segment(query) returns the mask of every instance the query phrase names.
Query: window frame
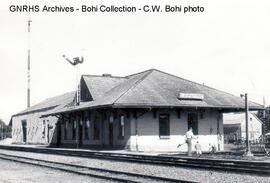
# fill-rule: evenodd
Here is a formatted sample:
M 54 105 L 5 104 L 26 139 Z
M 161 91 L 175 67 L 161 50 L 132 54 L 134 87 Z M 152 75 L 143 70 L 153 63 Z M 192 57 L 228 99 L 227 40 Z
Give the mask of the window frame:
M 83 122 L 84 126 L 84 140 L 90 140 L 89 132 L 90 124 L 90 120 L 86 117 L 85 117 Z M 89 122 L 89 126 L 87 125 Z
M 119 117 L 118 124 L 118 138 L 119 140 L 123 140 L 125 136 L 125 116 L 124 115 L 120 115 Z M 123 125 L 121 125 L 122 119 L 123 117 Z

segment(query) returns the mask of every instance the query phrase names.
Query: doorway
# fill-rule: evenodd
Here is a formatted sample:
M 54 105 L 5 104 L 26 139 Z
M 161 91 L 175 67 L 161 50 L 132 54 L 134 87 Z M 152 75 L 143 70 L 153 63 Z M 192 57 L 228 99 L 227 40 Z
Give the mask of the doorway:
M 188 131 L 191 127 L 192 129 L 194 135 L 198 135 L 198 114 L 196 113 L 189 113 L 188 116 Z
M 50 126 L 51 125 L 47 124 L 47 143 L 50 143 Z
M 56 145 L 58 148 L 61 144 L 61 140 L 62 132 L 61 127 L 61 123 L 59 120 L 56 125 L 57 133 L 57 140 Z
M 109 146 L 112 147 L 113 147 L 113 123 L 111 122 L 109 122 Z
M 26 143 L 27 141 L 27 121 L 26 120 L 22 120 L 22 126 L 23 138 L 23 142 Z
M 82 125 L 83 121 L 81 120 L 79 120 L 79 126 L 78 124 L 79 128 L 79 132 L 78 134 L 79 140 L 79 147 L 81 147 L 83 143 L 83 123 Z

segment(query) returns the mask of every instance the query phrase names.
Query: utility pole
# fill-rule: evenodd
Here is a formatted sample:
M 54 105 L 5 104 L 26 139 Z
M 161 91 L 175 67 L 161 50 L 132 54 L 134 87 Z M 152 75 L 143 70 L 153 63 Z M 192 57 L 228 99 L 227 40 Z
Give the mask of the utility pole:
M 4 138 L 4 133 L 3 135 L 4 127 L 3 129 L 4 125 L 5 124 L 1 124 L 1 140 L 5 139 Z
M 5 132 L 4 125 L 5 124 L 2 124 L 2 139 L 6 138 L 5 137 L 4 130 Z
M 249 157 L 253 156 L 253 155 L 250 150 L 249 135 L 249 110 L 248 99 L 248 95 L 249 94 L 245 93 L 245 115 L 246 131 L 246 151 L 245 156 Z
M 27 67 L 27 108 L 29 108 L 31 104 L 30 101 L 30 31 L 31 29 L 30 28 L 32 20 L 31 22 L 30 18 L 30 14 L 28 17 L 28 22 L 27 20 L 28 26 L 28 52 Z

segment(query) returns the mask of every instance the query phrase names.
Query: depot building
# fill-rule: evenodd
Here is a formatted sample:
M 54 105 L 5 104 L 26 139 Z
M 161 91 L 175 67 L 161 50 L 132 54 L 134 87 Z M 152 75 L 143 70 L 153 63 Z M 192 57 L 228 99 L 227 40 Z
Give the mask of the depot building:
M 209 144 L 215 145 L 218 150 L 223 150 L 223 123 L 222 114 L 227 112 L 244 111 L 244 99 L 213 88 L 184 79 L 155 69 L 149 70 L 123 77 L 117 77 L 106 74 L 100 76 L 94 75 L 82 75 L 80 82 L 80 101 L 79 105 L 75 105 L 76 92 L 71 92 L 58 96 L 50 98 L 19 113 L 12 116 L 12 133 L 13 143 L 18 144 L 45 144 L 63 147 L 98 149 L 113 148 L 127 149 L 133 151 L 153 151 L 160 152 L 187 151 L 187 144 L 176 147 L 185 142 L 185 134 L 191 126 L 195 137 L 193 145 L 198 141 L 202 146 L 203 151 L 209 150 Z M 249 106 L 251 110 L 259 110 L 264 108 L 261 105 L 251 102 L 250 101 Z

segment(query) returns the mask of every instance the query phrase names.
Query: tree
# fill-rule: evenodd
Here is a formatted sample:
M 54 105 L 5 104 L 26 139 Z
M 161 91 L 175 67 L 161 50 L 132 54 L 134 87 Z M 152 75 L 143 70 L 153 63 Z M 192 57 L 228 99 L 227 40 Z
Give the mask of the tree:
M 263 134 L 269 133 L 270 131 L 270 106 L 269 106 L 265 108 L 265 113 L 264 115 L 264 111 L 260 111 L 257 113 L 257 117 L 263 122 Z
M 6 125 L 4 121 L 1 119 L 0 120 L 0 128 L 1 126 L 0 131 L 0 139 L 7 138 L 7 137 L 11 137 L 11 132 L 12 130 L 10 126 Z M 3 126 L 3 130 L 2 128 Z
M 268 133 L 270 132 L 270 106 L 268 106 L 265 111 L 265 123 L 264 121 L 265 127 L 265 132 Z
M 5 127 L 5 123 L 0 117 L 0 125 L 4 125 Z

